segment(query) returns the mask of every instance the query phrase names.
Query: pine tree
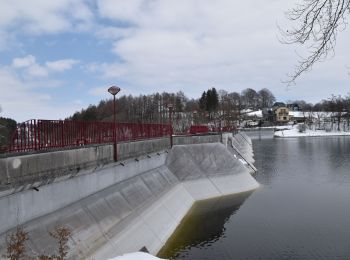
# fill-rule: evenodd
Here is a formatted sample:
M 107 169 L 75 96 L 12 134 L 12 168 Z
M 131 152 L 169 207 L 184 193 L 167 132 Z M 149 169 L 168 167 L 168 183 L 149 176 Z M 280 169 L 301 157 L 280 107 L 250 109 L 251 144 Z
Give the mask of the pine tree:
M 212 109 L 212 92 L 210 88 L 207 92 L 206 99 L 206 111 L 209 111 L 209 113 Z
M 201 98 L 199 100 L 199 107 L 202 111 L 206 111 L 207 109 L 207 93 L 204 91 L 202 94 Z
M 211 91 L 211 99 L 212 99 L 211 101 L 212 111 L 216 111 L 218 109 L 219 101 L 218 94 L 215 88 L 212 88 Z

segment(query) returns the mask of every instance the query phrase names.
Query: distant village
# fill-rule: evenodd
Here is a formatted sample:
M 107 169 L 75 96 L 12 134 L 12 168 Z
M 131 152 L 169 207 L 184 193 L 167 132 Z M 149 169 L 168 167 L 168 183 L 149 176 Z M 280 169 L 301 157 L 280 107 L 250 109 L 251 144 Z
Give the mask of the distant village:
M 298 103 L 292 103 L 286 104 L 282 102 L 275 102 L 272 107 L 254 111 L 251 109 L 244 109 L 241 113 L 241 127 L 263 127 L 287 125 L 304 124 L 317 130 L 324 130 L 328 131 L 337 130 L 349 130 L 350 118 L 350 113 L 345 108 L 337 109 L 331 109 L 334 111 L 328 111 L 316 110 L 312 107 L 304 110 L 300 107 Z
M 241 115 L 244 119 L 245 127 L 263 126 L 278 125 L 282 125 L 290 123 L 297 123 L 308 122 L 306 121 L 317 119 L 316 112 L 312 112 L 302 111 L 300 107 L 297 103 L 287 104 L 280 102 L 275 102 L 272 107 L 268 108 L 264 108 L 261 110 L 254 111 L 251 109 L 245 109 L 241 111 Z M 325 118 L 330 113 L 322 112 L 322 118 Z

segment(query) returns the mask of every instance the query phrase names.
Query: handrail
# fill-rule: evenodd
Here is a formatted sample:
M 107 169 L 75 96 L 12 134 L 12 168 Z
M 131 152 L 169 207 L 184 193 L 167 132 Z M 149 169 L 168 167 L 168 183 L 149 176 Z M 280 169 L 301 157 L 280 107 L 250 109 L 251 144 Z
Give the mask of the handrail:
M 114 126 L 113 122 L 92 122 L 82 121 L 60 120 L 38 120 L 32 119 L 25 122 L 18 124 L 15 132 L 12 138 L 11 143 L 8 148 L 8 153 L 44 150 L 69 147 L 81 146 L 95 144 L 112 143 L 114 140 Z M 166 124 L 140 123 L 116 123 L 116 139 L 119 141 L 131 141 L 140 140 L 170 136 L 170 126 Z

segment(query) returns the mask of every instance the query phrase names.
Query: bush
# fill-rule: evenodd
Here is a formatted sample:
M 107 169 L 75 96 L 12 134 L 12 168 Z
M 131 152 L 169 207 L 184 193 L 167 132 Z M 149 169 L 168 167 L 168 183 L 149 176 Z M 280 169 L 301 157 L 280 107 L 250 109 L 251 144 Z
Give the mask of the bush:
M 28 234 L 23 227 L 17 227 L 15 232 L 7 236 L 6 242 L 7 244 L 7 253 L 3 256 L 8 259 L 13 260 L 22 260 L 20 259 L 32 260 L 36 259 L 43 260 L 65 260 L 68 254 L 69 246 L 67 245 L 71 232 L 69 228 L 63 227 L 58 227 L 53 231 L 49 233 L 52 237 L 56 239 L 58 243 L 58 254 L 44 255 L 43 254 L 36 256 L 30 256 L 26 254 L 26 242 L 28 239 Z
M 299 133 L 304 133 L 306 130 L 306 125 L 304 124 L 299 124 L 298 127 Z

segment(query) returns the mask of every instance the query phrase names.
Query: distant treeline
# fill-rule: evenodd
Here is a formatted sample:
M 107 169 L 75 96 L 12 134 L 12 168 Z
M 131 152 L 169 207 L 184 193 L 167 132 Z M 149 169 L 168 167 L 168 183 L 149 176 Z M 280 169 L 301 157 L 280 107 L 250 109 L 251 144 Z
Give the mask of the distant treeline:
M 184 112 L 192 112 L 205 118 L 218 112 L 224 113 L 229 117 L 237 117 L 240 111 L 245 108 L 258 109 L 271 106 L 275 102 L 275 98 L 271 91 L 265 88 L 259 91 L 249 88 L 245 89 L 241 93 L 235 92 L 228 92 L 224 90 L 217 91 L 214 87 L 204 92 L 199 99 L 188 98 L 182 91 L 175 93 L 170 93 L 166 92 L 147 95 L 134 96 L 130 95 L 117 98 L 117 120 L 121 122 L 164 122 L 168 117 L 168 108 L 169 104 L 173 104 L 175 116 L 180 117 L 184 115 Z M 91 105 L 87 108 L 75 113 L 67 119 L 73 120 L 94 121 L 109 121 L 113 120 L 113 99 L 101 100 L 98 105 Z

